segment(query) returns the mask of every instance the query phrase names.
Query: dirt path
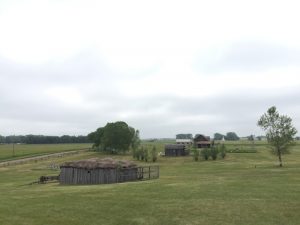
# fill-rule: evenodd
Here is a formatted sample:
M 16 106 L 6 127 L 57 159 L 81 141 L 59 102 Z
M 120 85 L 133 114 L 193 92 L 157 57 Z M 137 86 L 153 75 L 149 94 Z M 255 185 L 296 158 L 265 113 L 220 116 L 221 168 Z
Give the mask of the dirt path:
M 83 152 L 85 152 L 89 150 L 89 148 L 85 148 L 87 149 L 76 150 L 74 151 L 70 151 L 55 153 L 48 154 L 46 155 L 36 156 L 20 159 L 13 160 L 2 162 L 0 162 L 0 167 L 3 167 L 13 165 L 17 165 L 26 163 L 31 162 L 37 162 L 43 160 L 50 159 L 48 158 L 63 157 L 69 155 L 77 154 Z

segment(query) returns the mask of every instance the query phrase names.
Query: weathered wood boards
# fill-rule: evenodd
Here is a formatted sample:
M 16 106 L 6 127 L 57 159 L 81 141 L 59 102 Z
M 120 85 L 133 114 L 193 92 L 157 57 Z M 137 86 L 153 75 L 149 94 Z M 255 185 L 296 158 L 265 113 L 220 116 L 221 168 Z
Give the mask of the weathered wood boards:
M 107 158 L 108 159 L 94 159 L 84 160 L 72 162 L 67 162 L 60 166 L 61 171 L 59 176 L 59 180 L 60 184 L 104 184 L 117 183 L 131 181 L 142 180 L 155 179 L 159 177 L 159 166 L 154 165 L 156 166 L 139 167 L 131 162 L 125 161 L 118 161 Z
M 62 167 L 61 170 L 60 177 L 59 175 L 59 180 L 61 184 L 105 184 L 130 181 L 138 180 L 138 172 L 137 174 L 138 169 L 136 168 L 125 169 L 113 168 L 97 168 L 93 169 L 79 168 L 66 167 L 66 168 Z

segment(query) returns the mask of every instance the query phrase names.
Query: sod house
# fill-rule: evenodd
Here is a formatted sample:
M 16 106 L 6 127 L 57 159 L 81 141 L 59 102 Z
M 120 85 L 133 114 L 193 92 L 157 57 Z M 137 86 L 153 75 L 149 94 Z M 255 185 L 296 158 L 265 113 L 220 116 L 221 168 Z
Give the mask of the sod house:
M 103 184 L 116 183 L 130 181 L 134 181 L 140 179 L 138 172 L 138 168 L 136 164 L 128 161 L 120 161 L 109 158 L 100 159 L 98 158 L 94 158 L 90 159 L 70 162 L 66 162 L 59 167 L 61 171 L 59 176 L 59 180 L 60 184 Z

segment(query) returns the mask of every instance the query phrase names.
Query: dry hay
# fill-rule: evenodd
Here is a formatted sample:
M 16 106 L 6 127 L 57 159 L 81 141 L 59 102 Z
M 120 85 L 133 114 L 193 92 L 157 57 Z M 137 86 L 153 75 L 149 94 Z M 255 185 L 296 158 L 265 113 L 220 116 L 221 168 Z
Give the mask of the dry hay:
M 76 168 L 92 169 L 101 168 L 106 169 L 104 168 L 110 169 L 117 168 L 124 169 L 129 168 L 133 168 L 137 167 L 137 165 L 130 161 L 120 160 L 115 160 L 111 158 L 101 158 L 103 159 L 97 158 L 93 158 L 89 159 L 76 161 L 68 162 L 63 163 L 60 167 Z

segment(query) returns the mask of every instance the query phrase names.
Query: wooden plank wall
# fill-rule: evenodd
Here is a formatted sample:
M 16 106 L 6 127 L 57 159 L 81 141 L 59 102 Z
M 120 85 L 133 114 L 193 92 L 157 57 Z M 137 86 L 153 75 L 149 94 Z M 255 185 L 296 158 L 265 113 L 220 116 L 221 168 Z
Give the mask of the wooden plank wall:
M 105 184 L 123 182 L 130 181 L 143 180 L 154 179 L 159 178 L 159 166 L 150 166 L 148 167 L 144 167 L 125 169 L 111 169 L 107 168 L 107 169 L 102 168 L 89 170 L 80 168 L 61 168 L 61 172 L 59 178 L 59 182 L 62 184 Z

